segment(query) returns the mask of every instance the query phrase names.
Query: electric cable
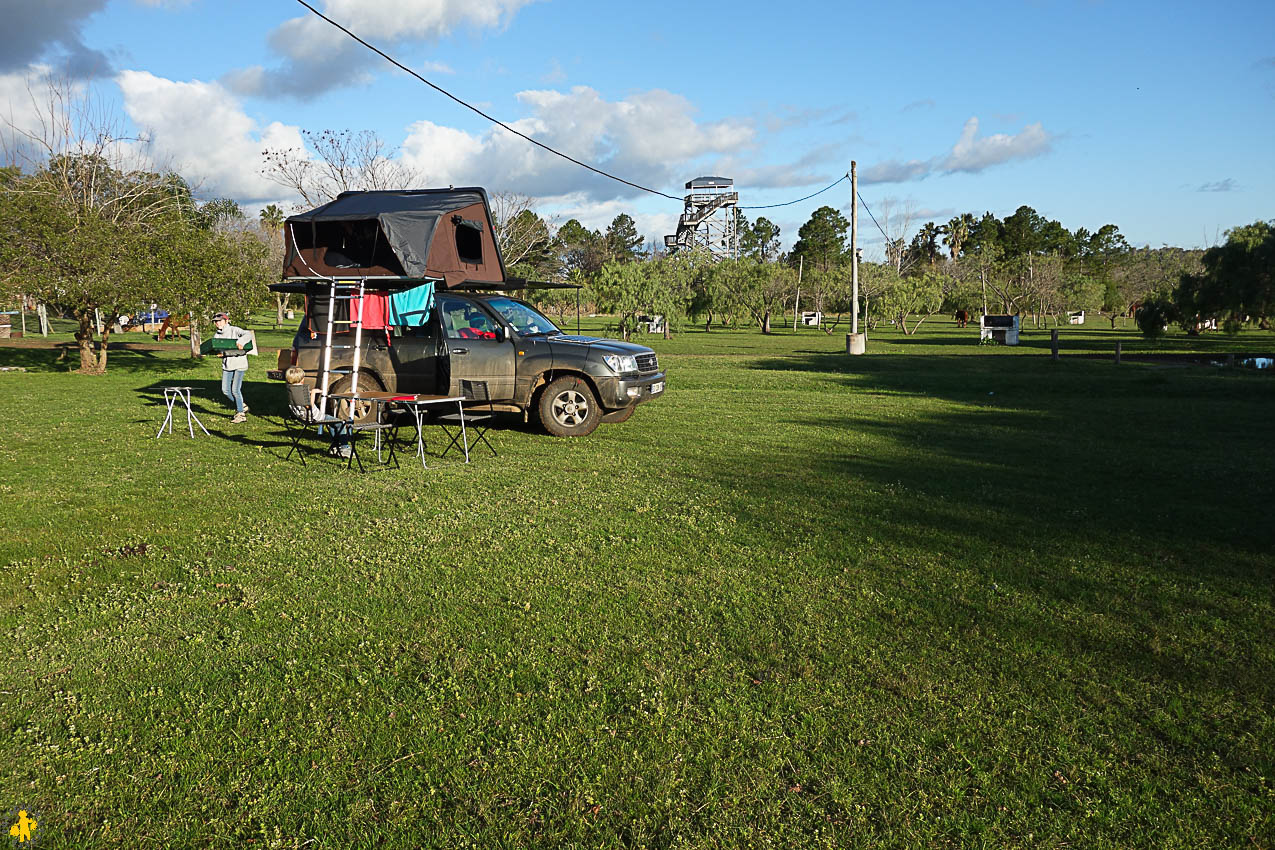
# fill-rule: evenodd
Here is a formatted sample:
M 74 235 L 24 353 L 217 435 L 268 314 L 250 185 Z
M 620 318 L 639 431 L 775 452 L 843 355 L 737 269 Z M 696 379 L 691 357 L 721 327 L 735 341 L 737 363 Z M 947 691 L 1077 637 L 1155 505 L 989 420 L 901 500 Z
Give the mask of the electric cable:
M 682 203 L 683 198 L 641 185 L 603 170 L 555 149 L 495 118 L 437 85 L 345 27 L 325 15 L 305 0 L 296 1 L 316 16 L 396 67 L 450 99 L 494 124 L 550 153 L 599 175 L 647 193 Z M 786 206 L 802 202 L 828 191 L 850 177 L 847 173 L 830 185 L 810 195 L 789 202 L 767 205 L 737 207 L 741 209 L 768 209 Z
M 887 244 L 891 241 L 889 237 L 877 221 L 866 201 L 862 197 L 861 193 L 857 193 L 859 201 L 862 203 L 865 209 L 876 226 L 881 233 Z
M 491 116 L 435 84 L 317 10 L 305 0 L 296 1 L 318 17 L 403 71 L 454 101 L 500 127 L 551 153 L 597 174 L 622 183 L 636 189 L 679 202 L 683 199 L 630 181 L 583 162 L 553 148 Z
M 749 209 L 768 209 L 787 206 L 801 202 L 817 196 L 831 189 L 845 180 L 849 179 L 848 173 L 826 187 L 816 192 L 801 198 L 791 201 L 777 204 L 763 205 L 737 206 L 737 208 L 742 210 Z

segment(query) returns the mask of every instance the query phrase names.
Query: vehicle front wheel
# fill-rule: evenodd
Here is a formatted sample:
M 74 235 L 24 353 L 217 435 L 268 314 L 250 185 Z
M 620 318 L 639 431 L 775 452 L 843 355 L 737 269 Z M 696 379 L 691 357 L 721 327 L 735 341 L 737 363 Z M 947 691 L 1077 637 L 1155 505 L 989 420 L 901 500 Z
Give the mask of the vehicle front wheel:
M 636 404 L 622 408 L 608 411 L 601 416 L 600 420 L 602 423 L 613 424 L 622 423 L 626 421 L 633 415 Z
M 589 385 L 582 379 L 570 375 L 554 379 L 541 393 L 538 406 L 538 413 L 541 424 L 551 435 L 562 437 L 577 437 L 589 435 L 596 429 L 601 419 L 601 409 Z

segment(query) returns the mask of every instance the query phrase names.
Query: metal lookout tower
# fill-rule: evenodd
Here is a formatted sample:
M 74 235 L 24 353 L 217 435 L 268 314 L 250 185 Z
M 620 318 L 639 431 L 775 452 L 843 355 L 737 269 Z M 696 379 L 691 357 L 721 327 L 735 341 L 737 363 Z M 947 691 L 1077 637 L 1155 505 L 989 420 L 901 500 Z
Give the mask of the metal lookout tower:
M 694 179 L 684 184 L 687 191 L 684 211 L 679 220 L 676 234 L 665 236 L 665 247 L 671 251 L 698 246 L 705 248 L 715 260 L 739 258 L 736 212 L 738 193 L 733 190 L 733 180 L 723 177 L 707 176 Z

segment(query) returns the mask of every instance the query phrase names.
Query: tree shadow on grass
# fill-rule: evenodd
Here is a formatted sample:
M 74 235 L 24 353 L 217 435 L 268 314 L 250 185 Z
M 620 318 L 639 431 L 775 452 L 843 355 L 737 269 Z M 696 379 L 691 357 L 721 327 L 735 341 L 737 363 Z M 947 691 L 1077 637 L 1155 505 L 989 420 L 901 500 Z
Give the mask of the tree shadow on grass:
M 60 350 L 44 348 L 4 347 L 0 349 L 0 366 L 23 369 L 34 372 L 65 372 L 77 367 L 79 360 L 73 361 L 68 358 L 62 358 Z
M 848 457 L 816 450 L 807 454 L 827 469 L 884 485 L 895 484 L 976 505 L 985 504 L 1066 535 L 1082 528 L 1124 541 L 1131 532 L 1184 546 L 1215 544 L 1262 556 L 1275 549 L 1275 530 L 1253 514 L 1266 508 L 1266 485 L 1275 470 L 1275 458 L 1267 449 L 1264 424 L 1275 414 L 1275 386 L 1262 375 L 1219 375 L 1207 370 L 1171 373 L 1099 362 L 957 357 L 861 358 L 824 354 L 755 362 L 754 369 L 816 373 L 854 392 L 845 397 L 850 409 L 792 419 L 795 424 L 873 435 L 894 448 L 889 458 Z M 853 400 L 872 393 L 939 400 L 945 410 L 930 404 L 918 415 L 879 417 Z
M 733 464 L 701 463 L 694 472 L 729 492 L 739 520 L 778 550 L 798 539 L 831 552 L 845 552 L 850 578 L 888 602 L 874 624 L 919 654 L 944 653 L 1046 699 L 1069 702 L 1085 691 L 1104 701 L 1151 683 L 1191 697 L 1178 719 L 1151 718 L 1157 695 L 1138 697 L 1127 710 L 1191 761 L 1215 749 L 1220 738 L 1236 741 L 1219 750 L 1237 773 L 1258 756 L 1232 725 L 1275 692 L 1264 666 L 1270 643 L 1260 623 L 1270 615 L 1275 530 L 1267 518 L 1275 466 L 1267 425 L 1275 414 L 1275 386 L 1261 376 L 1222 376 L 1206 370 L 1170 373 L 1081 361 L 1060 364 L 1024 358 L 854 358 L 819 355 L 754 362 L 753 369 L 802 373 L 793 384 L 811 386 L 812 404 L 771 418 L 766 427 L 805 435 L 799 446 L 774 440 Z M 1216 717 L 1207 707 L 1220 697 L 1239 714 Z M 833 572 L 822 581 L 845 581 Z

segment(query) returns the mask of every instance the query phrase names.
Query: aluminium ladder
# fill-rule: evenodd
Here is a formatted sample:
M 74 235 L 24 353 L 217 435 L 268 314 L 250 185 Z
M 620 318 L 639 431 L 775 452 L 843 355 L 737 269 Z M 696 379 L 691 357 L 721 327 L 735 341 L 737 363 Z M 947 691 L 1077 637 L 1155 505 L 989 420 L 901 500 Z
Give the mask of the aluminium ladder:
M 325 410 L 331 390 L 332 375 L 351 375 L 349 393 L 357 393 L 361 356 L 363 300 L 366 290 L 366 279 L 350 280 L 339 280 L 333 277 L 330 281 L 329 304 L 322 362 L 322 370 L 318 384 L 321 393 L 320 408 Z M 349 368 L 331 368 L 332 350 L 353 350 L 352 362 Z M 334 345 L 334 332 L 339 325 L 344 325 L 355 333 L 352 345 Z M 347 319 L 335 319 L 336 306 L 339 301 L 347 301 L 350 306 Z M 347 406 L 351 426 L 356 416 L 355 403 L 351 401 Z M 357 317 L 354 304 L 358 304 Z

